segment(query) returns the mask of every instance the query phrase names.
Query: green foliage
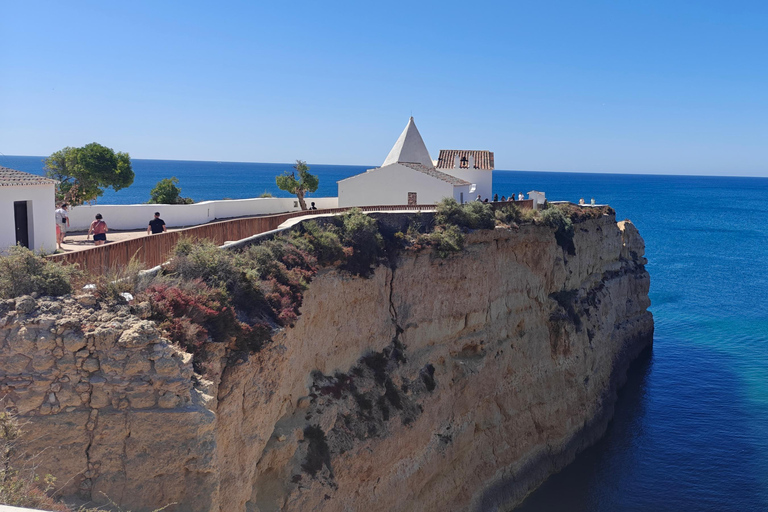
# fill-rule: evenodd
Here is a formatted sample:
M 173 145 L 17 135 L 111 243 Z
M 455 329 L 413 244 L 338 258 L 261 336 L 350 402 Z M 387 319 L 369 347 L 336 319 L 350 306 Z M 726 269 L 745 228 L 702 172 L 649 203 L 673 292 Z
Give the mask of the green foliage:
M 182 281 L 200 280 L 213 288 L 223 290 L 227 296 L 227 301 L 231 301 L 234 306 L 249 312 L 264 302 L 264 298 L 258 287 L 258 283 L 253 280 L 249 274 L 253 264 L 239 254 L 228 251 L 221 250 L 212 242 L 208 240 L 194 240 L 187 238 L 182 238 L 178 242 L 174 252 L 175 256 L 166 269 L 166 273 Z
M 534 222 L 539 219 L 541 214 L 538 210 L 534 209 L 526 209 L 522 210 L 521 217 L 521 222 L 525 222 L 530 223 Z
M 542 211 L 541 216 L 541 221 L 548 226 L 555 229 L 555 237 L 558 244 L 561 247 L 570 255 L 575 255 L 575 247 L 573 240 L 575 232 L 571 218 L 563 212 L 563 210 L 555 206 L 552 206 Z
M 105 188 L 111 188 L 116 191 L 131 185 L 135 179 L 128 153 L 115 152 L 111 149 L 94 142 L 79 148 L 66 147 L 52 154 L 45 162 L 45 170 L 47 176 L 60 181 L 57 191 L 57 199 L 66 201 L 73 205 L 78 205 L 88 201 L 92 201 L 103 194 Z
M 149 204 L 192 204 L 195 202 L 190 198 L 185 198 L 180 196 L 181 190 L 177 185 L 179 182 L 178 178 L 174 177 L 160 180 L 152 190 L 151 189 Z
M 274 197 L 271 193 L 265 190 L 259 197 L 262 198 L 270 198 Z
M 20 246 L 15 246 L 8 249 L 7 255 L 0 256 L 0 298 L 12 298 L 33 293 L 51 296 L 60 296 L 71 292 L 73 280 L 83 275 L 76 267 L 64 265 L 51 261 L 34 253 L 28 249 Z
M 515 224 L 520 222 L 522 218 L 522 214 L 520 209 L 517 205 L 509 204 L 495 211 L 495 217 L 498 222 L 502 224 L 508 225 Z
M 491 205 L 477 201 L 472 202 L 461 205 L 454 199 L 450 198 L 446 198 L 436 205 L 435 221 L 437 225 L 455 225 L 461 228 L 470 229 L 493 229 L 495 225 L 495 216 Z
M 319 178 L 309 173 L 309 167 L 304 161 L 298 160 L 294 166 L 295 171 L 289 172 L 287 171 L 283 174 L 276 177 L 276 183 L 279 189 L 283 190 L 296 195 L 300 203 L 302 210 L 308 210 L 304 198 L 305 194 L 315 192 L 319 185 Z M 298 177 L 295 175 L 298 171 Z
M 429 235 L 430 241 L 434 244 L 437 255 L 442 258 L 446 257 L 451 253 L 458 252 L 462 250 L 464 246 L 464 236 L 460 228 L 455 225 L 448 225 L 437 229 Z
M 340 217 L 342 224 L 342 239 L 345 245 L 351 247 L 352 253 L 343 268 L 359 276 L 367 276 L 371 274 L 373 267 L 377 262 L 379 257 L 383 255 L 384 242 L 378 228 L 377 222 L 357 208 L 353 208 Z
M 331 265 L 340 262 L 345 259 L 346 255 L 338 233 L 334 230 L 328 229 L 323 229 L 314 221 L 308 221 L 301 224 L 303 232 L 303 235 L 294 235 L 293 242 L 298 245 L 303 245 L 306 251 L 315 256 L 320 265 Z

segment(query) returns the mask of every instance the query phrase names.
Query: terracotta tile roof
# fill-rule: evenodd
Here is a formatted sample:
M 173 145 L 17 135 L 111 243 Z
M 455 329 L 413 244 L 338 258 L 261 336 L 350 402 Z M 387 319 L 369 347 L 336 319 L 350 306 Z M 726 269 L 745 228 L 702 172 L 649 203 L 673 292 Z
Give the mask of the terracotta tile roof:
M 414 170 L 430 176 L 447 182 L 455 186 L 471 185 L 471 183 L 462 179 L 450 175 L 440 171 L 432 167 L 427 167 L 420 164 L 400 162 L 397 164 L 405 166 Z
M 0 186 L 10 186 L 33 185 L 54 184 L 58 181 L 46 177 L 28 173 L 0 166 Z
M 470 155 L 474 155 L 475 164 L 475 168 L 486 170 L 494 170 L 494 153 L 486 150 L 440 150 L 437 166 L 438 169 L 454 169 L 455 156 L 459 156 L 461 168 L 468 168 L 468 164 Z

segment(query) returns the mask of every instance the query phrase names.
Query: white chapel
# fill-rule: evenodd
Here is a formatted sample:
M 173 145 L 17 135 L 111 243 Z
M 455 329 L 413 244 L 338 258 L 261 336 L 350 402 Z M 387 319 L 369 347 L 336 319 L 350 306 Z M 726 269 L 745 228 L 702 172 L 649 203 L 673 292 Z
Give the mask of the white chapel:
M 468 180 L 477 178 L 481 180 L 482 186 L 490 194 L 493 163 L 493 153 L 490 153 L 490 169 L 476 170 L 474 162 L 476 152 L 472 152 L 472 167 L 458 159 L 459 164 L 454 168 L 454 161 L 441 167 L 436 167 L 411 116 L 406 126 L 381 166 L 343 180 L 338 181 L 338 191 L 339 207 L 387 205 L 434 204 L 446 197 L 450 197 L 461 203 L 473 200 L 477 194 L 478 183 Z

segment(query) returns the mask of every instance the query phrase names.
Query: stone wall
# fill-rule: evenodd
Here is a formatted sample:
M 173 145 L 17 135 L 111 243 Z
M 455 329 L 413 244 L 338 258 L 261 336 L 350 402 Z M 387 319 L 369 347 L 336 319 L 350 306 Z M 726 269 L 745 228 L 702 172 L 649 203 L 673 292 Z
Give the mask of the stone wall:
M 39 469 L 58 475 L 64 494 L 104 502 L 106 497 L 136 512 L 176 502 L 169 510 L 197 511 L 350 510 L 505 510 L 602 434 L 629 362 L 652 341 L 653 319 L 647 310 L 649 282 L 642 239 L 630 222 L 617 224 L 611 214 L 576 224 L 575 255 L 569 256 L 556 242 L 551 228 L 530 225 L 472 233 L 464 251 L 440 260 L 429 250 L 401 255 L 393 264 L 380 266 L 370 279 L 355 278 L 332 268 L 321 271 L 307 291 L 299 320 L 260 352 L 236 359 L 221 345 L 211 345 L 208 380 L 193 374 L 190 358 L 167 343 L 150 323 L 135 316 L 142 304 L 104 310 L 89 297 L 52 301 L 27 298 L 1 303 L 0 392 L 25 422 L 27 456 L 38 454 Z

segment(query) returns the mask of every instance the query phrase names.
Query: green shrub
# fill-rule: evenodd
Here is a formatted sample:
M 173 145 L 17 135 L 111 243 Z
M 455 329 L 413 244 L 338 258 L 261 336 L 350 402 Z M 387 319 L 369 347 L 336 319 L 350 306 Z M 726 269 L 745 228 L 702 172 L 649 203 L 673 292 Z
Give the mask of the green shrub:
M 495 226 L 495 216 L 491 205 L 477 201 L 472 202 L 461 205 L 454 199 L 450 198 L 446 198 L 436 205 L 435 222 L 438 225 L 454 225 L 461 228 L 472 229 L 493 229 Z
M 303 235 L 293 235 L 292 241 L 297 244 L 302 244 L 305 249 L 316 257 L 319 264 L 324 265 L 332 265 L 343 261 L 346 257 L 339 235 L 333 230 L 327 228 L 323 229 L 314 221 L 309 221 L 301 224 L 303 231 Z
M 77 267 L 56 263 L 34 253 L 28 249 L 20 246 L 14 246 L 9 249 L 6 255 L 0 256 L 0 298 L 12 298 L 33 293 L 50 296 L 58 296 L 72 292 L 72 282 L 83 275 Z
M 445 198 L 436 205 L 435 218 L 436 224 L 449 225 L 447 224 L 458 225 L 462 225 L 464 221 L 464 212 L 460 204 L 454 198 Z
M 465 211 L 466 227 L 472 229 L 493 229 L 495 226 L 495 217 L 492 206 L 489 204 L 476 201 L 475 201 L 461 205 Z
M 521 213 L 521 222 L 526 223 L 533 223 L 540 218 L 540 212 L 535 209 L 524 209 Z
M 429 235 L 429 239 L 435 246 L 435 250 L 438 256 L 442 258 L 446 257 L 451 253 L 458 252 L 462 250 L 464 246 L 464 236 L 458 226 L 452 225 L 448 225 L 437 229 Z
M 509 204 L 495 211 L 495 217 L 498 222 L 502 224 L 508 225 L 515 224 L 520 222 L 522 218 L 522 214 L 520 209 L 517 205 Z
M 242 271 L 236 263 L 233 253 L 221 250 L 210 240 L 193 240 L 182 238 L 178 243 L 174 251 L 174 256 L 166 270 L 182 279 L 188 280 L 199 279 L 214 287 L 232 288 L 233 284 L 241 278 Z
M 561 247 L 570 255 L 575 255 L 575 247 L 573 240 L 575 234 L 573 224 L 570 218 L 558 207 L 552 206 L 542 211 L 541 216 L 541 221 L 548 226 L 555 229 L 555 237 L 558 244 Z
M 342 228 L 342 239 L 347 246 L 351 247 L 352 253 L 342 267 L 356 275 L 367 276 L 371 274 L 374 266 L 383 252 L 384 244 L 383 238 L 380 233 L 376 221 L 357 208 L 353 209 L 341 216 Z

